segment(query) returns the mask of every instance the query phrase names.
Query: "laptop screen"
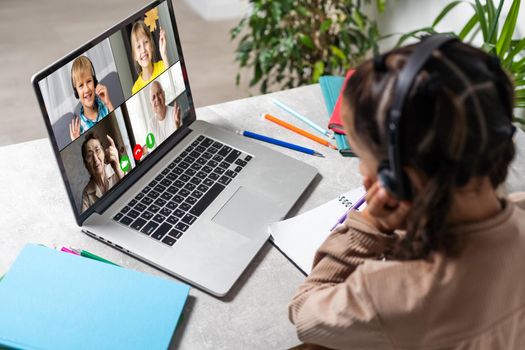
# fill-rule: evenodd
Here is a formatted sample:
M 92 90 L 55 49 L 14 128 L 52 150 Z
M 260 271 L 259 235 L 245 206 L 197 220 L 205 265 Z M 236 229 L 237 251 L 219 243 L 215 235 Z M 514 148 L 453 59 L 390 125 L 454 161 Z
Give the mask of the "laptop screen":
M 33 83 L 45 106 L 46 122 L 59 159 L 59 163 L 78 216 L 86 212 L 154 153 L 171 136 L 186 123 L 191 121 L 193 106 L 183 63 L 180 58 L 178 38 L 167 1 L 162 1 L 149 6 L 46 70 L 41 79 Z

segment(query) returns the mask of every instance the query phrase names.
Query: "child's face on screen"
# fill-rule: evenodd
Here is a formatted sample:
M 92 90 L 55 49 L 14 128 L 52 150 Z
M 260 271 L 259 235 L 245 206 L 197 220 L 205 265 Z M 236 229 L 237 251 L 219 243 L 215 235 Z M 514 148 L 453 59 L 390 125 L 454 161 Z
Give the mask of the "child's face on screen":
M 95 103 L 95 89 L 93 76 L 87 72 L 82 72 L 75 80 L 75 87 L 77 91 L 81 104 L 86 108 L 93 108 Z
M 134 39 L 133 41 L 135 57 L 134 58 L 137 62 L 142 68 L 148 67 L 151 63 L 153 58 L 153 47 L 149 37 L 140 31 L 134 35 Z

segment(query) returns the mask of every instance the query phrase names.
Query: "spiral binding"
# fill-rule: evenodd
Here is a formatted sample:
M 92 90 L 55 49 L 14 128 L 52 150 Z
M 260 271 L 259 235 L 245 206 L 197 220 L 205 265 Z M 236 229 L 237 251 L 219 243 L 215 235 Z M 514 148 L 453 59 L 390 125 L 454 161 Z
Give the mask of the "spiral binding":
M 345 197 L 347 196 L 341 195 L 338 198 L 338 200 L 341 204 L 347 208 L 350 208 L 353 204 L 350 200 Z

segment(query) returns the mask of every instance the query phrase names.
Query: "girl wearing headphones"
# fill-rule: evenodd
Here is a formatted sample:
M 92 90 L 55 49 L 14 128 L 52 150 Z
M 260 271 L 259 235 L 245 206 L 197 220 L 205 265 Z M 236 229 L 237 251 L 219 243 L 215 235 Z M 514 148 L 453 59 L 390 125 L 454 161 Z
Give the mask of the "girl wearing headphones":
M 417 44 L 397 49 L 362 64 L 347 82 L 342 108 L 343 122 L 353 151 L 360 156 L 360 168 L 367 191 L 367 207 L 361 212 L 350 212 L 345 222 L 333 231 L 317 252 L 312 272 L 298 289 L 289 307 L 289 318 L 296 326 L 299 338 L 313 348 L 320 346 L 341 349 L 525 349 L 525 238 L 525 194 L 505 198 L 498 195 L 496 189 L 505 179 L 515 151 L 512 139 L 513 85 L 496 58 L 455 39 L 433 36 Z

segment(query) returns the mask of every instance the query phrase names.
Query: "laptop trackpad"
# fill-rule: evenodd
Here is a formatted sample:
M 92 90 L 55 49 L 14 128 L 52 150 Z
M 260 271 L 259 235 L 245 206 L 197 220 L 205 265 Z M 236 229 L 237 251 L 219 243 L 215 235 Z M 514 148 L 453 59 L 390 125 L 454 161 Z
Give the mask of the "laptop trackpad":
M 259 192 L 245 187 L 240 187 L 229 200 L 211 220 L 229 229 L 248 237 L 252 237 L 255 233 L 260 232 L 261 227 L 265 230 L 266 226 L 278 218 L 273 218 L 274 214 L 270 210 L 276 205 L 272 200 Z

